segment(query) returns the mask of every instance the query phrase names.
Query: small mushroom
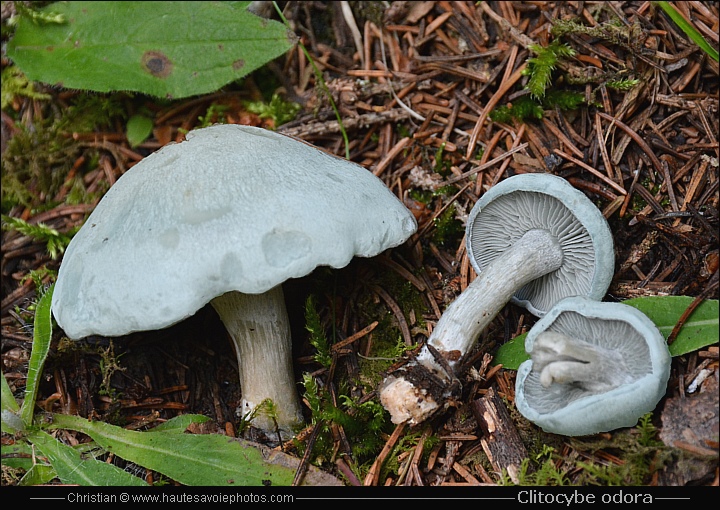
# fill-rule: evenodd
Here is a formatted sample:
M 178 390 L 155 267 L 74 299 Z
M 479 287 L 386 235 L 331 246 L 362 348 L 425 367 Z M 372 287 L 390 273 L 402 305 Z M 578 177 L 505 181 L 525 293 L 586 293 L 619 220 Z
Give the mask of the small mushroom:
M 484 194 L 471 211 L 466 225 L 466 243 L 469 259 L 478 276 L 447 309 L 437 323 L 428 340 L 415 359 L 387 377 L 380 385 L 380 398 L 395 424 L 407 422 L 412 425 L 422 422 L 435 412 L 458 385 L 453 385 L 455 368 L 475 343 L 481 332 L 510 299 L 541 317 L 556 301 L 568 296 L 581 295 L 600 300 L 609 287 L 614 271 L 613 239 L 608 224 L 596 206 L 582 193 L 571 186 L 565 179 L 549 174 L 523 174 L 511 177 L 494 186 Z
M 525 340 L 525 348 L 531 359 L 520 364 L 516 380 L 516 406 L 522 415 L 548 432 L 570 436 L 587 435 L 635 425 L 640 417 L 653 410 L 665 393 L 670 371 L 671 358 L 665 339 L 651 320 L 636 308 L 620 303 L 599 302 L 582 297 L 571 297 L 561 301 L 533 326 Z
M 119 336 L 139 331 L 162 329 L 183 320 L 211 302 L 233 340 L 237 354 L 242 395 L 242 415 L 246 415 L 265 399 L 274 401 L 279 429 L 284 439 L 303 420 L 293 374 L 290 329 L 281 284 L 288 279 L 305 276 L 318 266 L 345 267 L 354 256 L 371 257 L 404 242 L 417 228 L 414 217 L 380 179 L 364 168 L 279 133 L 249 126 L 218 125 L 189 132 L 185 142 L 166 146 L 131 168 L 112 186 L 68 246 L 61 265 L 52 302 L 52 310 L 59 325 L 70 338 L 77 339 L 90 335 Z M 260 415 L 252 423 L 268 433 L 275 430 L 274 422 Z

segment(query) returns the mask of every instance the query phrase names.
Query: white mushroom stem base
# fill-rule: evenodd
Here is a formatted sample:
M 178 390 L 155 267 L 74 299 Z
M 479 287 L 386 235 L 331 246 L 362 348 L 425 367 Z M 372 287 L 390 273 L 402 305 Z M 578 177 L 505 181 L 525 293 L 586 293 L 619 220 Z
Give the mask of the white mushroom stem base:
M 488 265 L 457 299 L 451 303 L 436 325 L 427 343 L 435 348 L 453 370 L 478 339 L 481 332 L 493 319 L 515 292 L 531 281 L 559 268 L 562 264 L 563 256 L 561 248 L 555 237 L 545 230 L 536 229 L 527 232 L 505 252 Z M 436 360 L 426 344 L 415 359 L 384 380 L 379 389 L 381 403 L 390 413 L 392 422 L 396 424 L 407 422 L 411 425 L 421 423 L 436 411 L 448 396 L 445 388 L 451 381 L 455 373 L 448 374 Z M 438 387 L 437 380 L 442 383 L 445 387 Z
M 540 382 L 543 387 L 548 388 L 554 383 L 574 385 L 592 393 L 603 393 L 622 385 L 631 383 L 634 379 L 620 352 L 566 336 L 562 333 L 551 331 L 545 331 L 537 336 L 531 354 L 531 358 L 533 362 L 533 370 L 540 373 Z
M 230 292 L 215 298 L 211 302 L 225 326 L 233 341 L 237 355 L 242 396 L 241 415 L 246 416 L 254 411 L 257 406 L 267 398 L 273 401 L 275 412 L 275 419 L 283 441 L 293 436 L 293 428 L 303 421 L 294 377 L 290 326 L 281 285 L 261 294 L 245 294 L 238 292 Z M 276 437 L 276 425 L 274 419 L 259 411 L 252 421 L 253 425 L 261 429 L 271 438 Z

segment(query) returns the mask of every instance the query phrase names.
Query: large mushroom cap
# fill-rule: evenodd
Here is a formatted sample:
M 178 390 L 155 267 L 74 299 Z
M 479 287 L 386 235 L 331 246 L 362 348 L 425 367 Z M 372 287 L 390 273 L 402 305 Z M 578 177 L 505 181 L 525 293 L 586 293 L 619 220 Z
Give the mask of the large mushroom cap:
M 560 268 L 542 276 L 524 286 L 515 293 L 512 300 L 538 316 L 544 315 L 557 301 L 570 296 L 581 295 L 601 300 L 608 288 L 614 272 L 614 255 L 612 234 L 606 221 L 597 207 L 581 192 L 572 187 L 565 179 L 549 174 L 524 174 L 511 177 L 490 188 L 475 205 L 468 218 L 466 230 L 467 248 L 470 262 L 478 274 L 492 261 L 503 254 L 507 249 L 527 232 L 534 229 L 546 230 L 556 237 L 563 251 L 563 262 Z
M 138 331 L 163 328 L 190 316 L 215 297 L 231 291 L 253 294 L 263 293 L 290 278 L 305 276 L 317 266 L 345 267 L 354 256 L 370 257 L 404 242 L 417 228 L 414 217 L 377 177 L 361 166 L 327 154 L 303 142 L 264 129 L 235 125 L 217 125 L 188 133 L 186 142 L 168 145 L 135 165 L 109 190 L 65 251 L 53 297 L 52 309 L 58 323 L 71 339 L 94 334 L 116 336 Z
M 548 432 L 571 436 L 587 435 L 635 425 L 640 417 L 652 411 L 665 393 L 670 371 L 670 356 L 666 341 L 652 321 L 636 308 L 620 303 L 599 302 L 583 297 L 572 297 L 561 301 L 533 326 L 525 339 L 525 349 L 532 356 L 540 334 L 554 332 L 591 345 L 611 355 L 613 359 L 602 360 L 594 367 L 598 379 L 607 378 L 605 372 L 611 373 L 618 385 L 607 391 L 589 391 L 576 383 L 554 383 L 548 386 L 542 384 L 540 371 L 535 369 L 533 360 L 523 362 L 517 371 L 515 404 L 522 415 Z

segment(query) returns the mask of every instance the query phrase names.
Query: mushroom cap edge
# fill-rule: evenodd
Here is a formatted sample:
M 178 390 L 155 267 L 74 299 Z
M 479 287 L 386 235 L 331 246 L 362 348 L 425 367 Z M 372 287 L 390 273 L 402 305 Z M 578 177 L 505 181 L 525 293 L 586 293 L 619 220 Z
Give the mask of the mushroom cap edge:
M 524 385 L 533 365 L 532 359 L 520 364 L 516 377 L 516 407 L 521 414 L 547 432 L 570 436 L 588 435 L 635 425 L 640 417 L 654 410 L 666 391 L 670 373 L 671 358 L 665 339 L 652 321 L 638 309 L 622 303 L 598 302 L 585 297 L 575 296 L 562 300 L 534 325 L 525 339 L 525 348 L 528 353 L 532 351 L 534 341 L 538 334 L 548 329 L 559 315 L 566 311 L 573 311 L 590 318 L 620 320 L 632 323 L 633 327 L 645 338 L 649 349 L 652 371 L 645 376 L 629 384 L 622 385 L 602 394 L 590 395 L 571 402 L 568 406 L 551 413 L 539 413 L 526 399 Z
M 191 131 L 184 142 L 169 144 L 130 168 L 108 191 L 64 252 L 51 307 L 58 324 L 71 339 L 91 335 L 118 336 L 137 331 L 165 328 L 192 315 L 214 297 L 230 291 L 261 293 L 287 280 L 307 275 L 318 266 L 345 267 L 354 256 L 371 257 L 403 243 L 418 227 L 413 215 L 379 178 L 361 166 L 326 153 L 302 141 L 274 132 L 249 126 L 219 125 Z M 261 206 L 233 213 L 233 209 L 258 196 L 267 201 Z M 224 239 L 230 240 L 216 255 L 208 253 Z M 330 212 L 311 209 L 318 204 L 328 204 Z M 258 190 L 248 185 L 248 179 L 258 179 Z M 300 187 L 304 191 L 302 196 L 289 195 Z M 214 158 L 222 160 L 218 165 L 207 164 Z M 286 213 L 292 206 L 303 210 Z M 138 270 L 143 264 L 150 268 L 144 272 Z M 147 220 L 156 213 L 158 220 Z M 244 259 L 249 252 L 253 261 Z M 270 160 L 274 168 L 265 168 Z

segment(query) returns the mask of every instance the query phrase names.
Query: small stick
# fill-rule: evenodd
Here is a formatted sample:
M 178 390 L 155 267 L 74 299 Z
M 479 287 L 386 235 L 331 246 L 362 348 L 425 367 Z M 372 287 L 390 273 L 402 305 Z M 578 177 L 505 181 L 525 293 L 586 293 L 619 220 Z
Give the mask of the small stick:
M 514 484 L 518 484 L 520 464 L 528 455 L 517 430 L 514 425 L 507 409 L 492 387 L 487 392 L 485 396 L 472 402 L 471 407 L 474 415 L 483 434 L 480 442 L 494 469 L 499 473 L 505 468 Z
M 666 340 L 669 345 L 673 343 L 685 323 L 696 309 L 718 286 L 718 272 L 715 272 L 708 285 L 692 302 L 686 309 L 681 316 Z
M 380 468 L 403 432 L 405 427 L 405 423 L 398 424 L 371 467 L 368 472 L 364 481 L 364 486 L 377 486 L 379 480 Z

